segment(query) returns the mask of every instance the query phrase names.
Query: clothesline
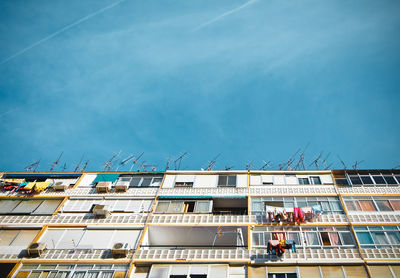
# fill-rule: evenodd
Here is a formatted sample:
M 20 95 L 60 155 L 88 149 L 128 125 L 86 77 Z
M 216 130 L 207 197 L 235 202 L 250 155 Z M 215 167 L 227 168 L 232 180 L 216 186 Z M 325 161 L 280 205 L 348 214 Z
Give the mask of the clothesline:
M 295 222 L 299 224 L 305 222 L 305 220 L 311 220 L 316 217 L 318 217 L 323 213 L 321 205 L 315 205 L 313 206 L 302 207 L 286 208 L 280 207 L 266 206 L 266 220 L 270 222 L 274 222 L 279 223 L 283 221 L 294 223 Z

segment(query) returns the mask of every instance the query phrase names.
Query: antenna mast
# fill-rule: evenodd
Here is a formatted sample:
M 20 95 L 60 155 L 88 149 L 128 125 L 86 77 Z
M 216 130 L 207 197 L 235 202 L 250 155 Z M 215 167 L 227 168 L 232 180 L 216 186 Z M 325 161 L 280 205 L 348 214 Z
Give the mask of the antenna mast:
M 74 172 L 77 172 L 80 167 L 81 164 L 84 157 L 84 156 L 83 154 L 79 162 L 76 167 L 75 166 Z
M 132 166 L 131 166 L 129 171 L 132 171 L 133 167 L 137 164 L 138 160 L 143 156 L 144 152 L 142 152 L 136 159 L 132 160 Z
M 322 151 L 317 157 L 309 166 L 313 165 L 314 163 L 316 167 L 319 171 L 319 163 L 318 162 L 321 157 L 323 153 Z
M 260 170 L 266 170 L 266 168 L 270 168 L 270 166 L 269 166 L 271 162 L 271 161 L 266 162 L 264 159 L 263 162 L 264 163 L 262 167 L 261 166 Z
M 217 158 L 219 157 L 221 153 L 219 153 L 214 159 L 210 161 L 207 167 L 207 171 L 211 171 L 216 162 Z
M 177 158 L 174 162 L 175 171 L 176 170 L 180 170 L 182 160 L 187 154 L 187 152 L 184 153 Z M 178 166 L 177 168 L 177 163 L 179 160 Z
M 341 159 L 339 155 L 337 155 L 337 156 L 341 163 L 344 167 L 344 171 L 345 170 L 347 169 L 346 165 L 342 159 Z
M 63 154 L 63 151 L 62 151 L 57 160 L 53 162 L 51 167 L 49 171 L 50 172 L 52 172 L 59 163 L 60 159 Z
M 120 167 L 125 165 L 127 163 L 134 158 L 134 155 L 131 155 L 129 156 L 125 159 L 121 161 L 118 165 L 116 169 L 116 171 L 118 171 Z
M 103 170 L 103 172 L 108 171 L 110 171 L 111 167 L 111 165 L 114 159 L 118 157 L 119 157 L 119 156 L 121 152 L 120 150 L 119 152 L 114 154 L 110 159 L 105 162 L 105 166 Z

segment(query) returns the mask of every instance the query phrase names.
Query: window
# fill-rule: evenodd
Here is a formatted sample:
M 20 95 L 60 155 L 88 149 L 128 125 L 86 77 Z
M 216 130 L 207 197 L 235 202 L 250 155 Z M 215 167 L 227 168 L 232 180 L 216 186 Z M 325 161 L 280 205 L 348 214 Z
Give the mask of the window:
M 357 176 L 350 176 L 351 183 L 354 185 L 362 185 L 362 183 L 361 179 Z
M 391 248 L 400 246 L 400 232 L 398 226 L 360 226 L 354 227 L 358 239 L 360 243 L 361 248 Z
M 297 274 L 295 273 L 269 273 L 268 276 L 268 278 L 297 278 Z
M 179 200 L 159 200 L 155 212 L 156 213 L 210 213 L 212 209 L 212 200 L 183 201 Z
M 310 182 L 308 178 L 298 178 L 298 181 L 300 185 L 303 185 L 310 184 Z
M 375 182 L 375 184 L 380 185 L 385 185 L 386 183 L 382 176 L 373 176 L 373 178 Z
M 236 186 L 236 179 L 237 181 L 236 175 L 219 175 L 218 182 L 218 186 Z
M 318 185 L 322 184 L 320 179 L 321 178 L 317 176 L 314 176 L 310 177 L 310 178 L 312 182 L 312 184 Z
M 193 182 L 175 182 L 175 187 L 193 187 Z
M 366 185 L 370 184 L 372 185 L 374 184 L 370 176 L 361 176 L 361 179 L 363 184 L 368 184 Z
M 349 185 L 349 184 L 346 178 L 336 178 L 335 180 L 337 185 Z
M 397 183 L 393 176 L 384 176 L 385 181 L 386 179 L 387 184 L 397 184 Z
M 128 176 L 124 175 L 126 176 L 122 176 L 118 179 L 117 184 L 120 182 L 126 184 L 124 183 L 128 183 L 130 188 L 139 187 L 159 187 L 162 180 L 162 176 L 138 175 L 134 175 Z

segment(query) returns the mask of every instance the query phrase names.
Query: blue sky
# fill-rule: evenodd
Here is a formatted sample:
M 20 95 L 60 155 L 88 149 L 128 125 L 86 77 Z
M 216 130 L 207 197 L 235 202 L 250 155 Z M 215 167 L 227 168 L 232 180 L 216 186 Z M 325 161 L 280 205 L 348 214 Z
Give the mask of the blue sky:
M 334 168 L 341 167 L 337 154 L 350 166 L 362 160 L 361 168 L 390 168 L 400 165 L 399 93 L 400 81 L 400 1 L 309 1 L 231 0 L 227 1 L 187 0 L 164 1 L 104 0 L 71 1 L 51 0 L 4 1 L 0 2 L 0 129 L 0 170 L 19 171 L 36 160 L 41 159 L 39 170 L 46 171 L 61 152 L 65 151 L 60 163 L 67 162 L 67 170 L 72 170 L 83 154 L 89 161 L 89 170 L 100 170 L 105 161 L 115 152 L 122 151 L 121 157 L 144 152 L 143 160 L 163 170 L 168 157 L 175 158 L 184 152 L 190 153 L 182 162 L 182 169 L 199 169 L 220 153 L 215 169 L 222 169 L 228 165 L 241 170 L 254 159 L 253 170 L 261 167 L 263 160 L 271 160 L 274 169 L 299 149 L 310 143 L 305 154 L 306 165 L 322 151 Z

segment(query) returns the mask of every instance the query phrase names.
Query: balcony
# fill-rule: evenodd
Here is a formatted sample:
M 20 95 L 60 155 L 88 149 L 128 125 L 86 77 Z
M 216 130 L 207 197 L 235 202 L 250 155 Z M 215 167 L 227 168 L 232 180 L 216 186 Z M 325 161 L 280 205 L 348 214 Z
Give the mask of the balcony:
M 348 220 L 346 215 L 342 214 L 323 214 L 318 217 L 313 218 L 312 221 L 306 221 L 299 225 L 304 225 L 308 224 L 312 225 L 319 224 L 330 224 L 343 225 L 348 224 Z M 251 222 L 251 224 L 270 224 L 278 226 L 286 224 L 284 221 L 280 224 L 279 224 L 275 222 L 270 222 L 265 215 L 256 215 L 258 216 L 253 215 L 250 219 L 251 221 L 255 221 L 256 222 Z M 294 223 L 288 223 L 294 225 L 296 224 Z

